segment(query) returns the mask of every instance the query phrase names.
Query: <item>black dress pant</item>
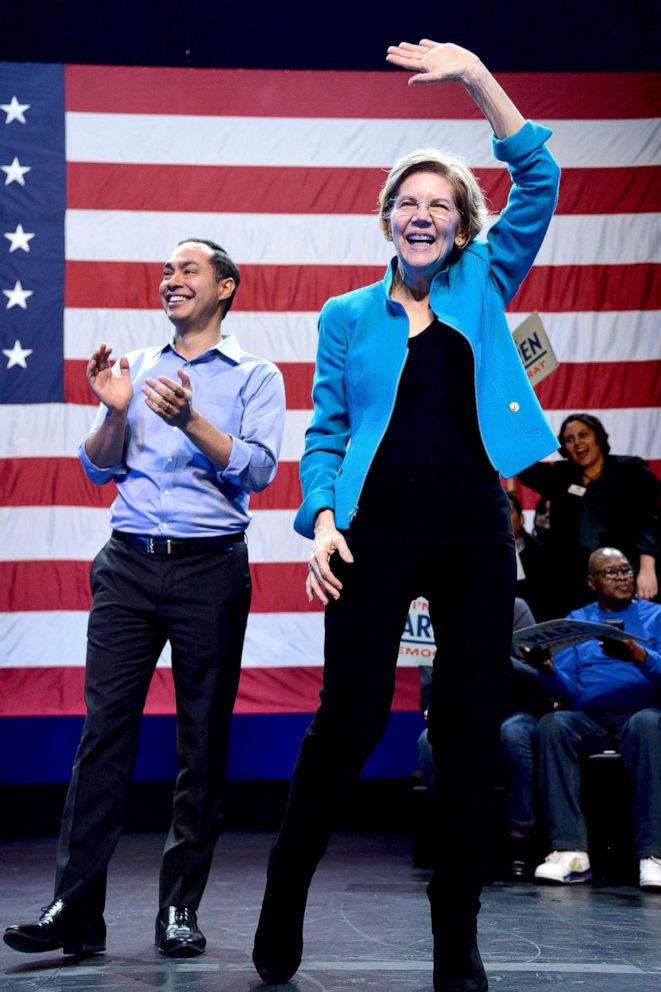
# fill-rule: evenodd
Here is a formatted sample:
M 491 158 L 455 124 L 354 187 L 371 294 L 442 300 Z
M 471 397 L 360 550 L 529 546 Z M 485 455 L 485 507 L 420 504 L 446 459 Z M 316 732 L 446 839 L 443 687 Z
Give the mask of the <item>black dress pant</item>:
M 428 891 L 432 909 L 432 925 L 435 932 L 460 919 L 464 928 L 477 916 L 503 696 L 509 675 L 516 568 L 512 535 L 502 534 L 478 541 L 439 545 L 352 539 L 348 539 L 355 561 L 346 565 L 335 554 L 330 565 L 345 585 L 338 601 L 331 600 L 325 614 L 325 666 L 320 706 L 304 737 L 295 766 L 284 820 L 269 861 L 269 878 L 307 885 L 330 839 L 340 799 L 385 731 L 392 700 L 400 641 L 411 600 L 421 596 L 427 597 L 437 646 L 429 714 L 429 732 L 436 768 L 436 866 Z
M 93 561 L 91 572 L 93 603 L 89 619 L 85 688 L 86 718 L 66 800 L 58 846 L 55 897 L 102 912 L 105 900 L 106 868 L 121 832 L 137 749 L 141 717 L 154 668 L 166 641 L 170 641 L 177 714 L 177 753 L 179 769 L 174 792 L 173 817 L 161 864 L 159 901 L 161 906 L 174 905 L 197 909 L 203 893 L 222 818 L 222 798 L 228 753 L 230 721 L 239 681 L 241 656 L 251 592 L 246 543 L 238 541 L 223 551 L 172 558 L 147 555 L 112 538 Z

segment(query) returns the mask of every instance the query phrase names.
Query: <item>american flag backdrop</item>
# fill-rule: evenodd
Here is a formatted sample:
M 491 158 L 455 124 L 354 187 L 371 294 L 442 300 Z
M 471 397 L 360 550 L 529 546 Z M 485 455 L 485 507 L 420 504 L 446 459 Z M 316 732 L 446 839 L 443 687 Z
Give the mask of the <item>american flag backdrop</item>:
M 106 538 L 113 488 L 89 485 L 76 461 L 77 444 L 94 417 L 94 403 L 83 378 L 86 359 L 101 340 L 111 344 L 115 353 L 164 341 L 171 331 L 156 294 L 163 260 L 182 237 L 209 237 L 221 242 L 241 267 L 242 283 L 224 331 L 236 334 L 243 347 L 275 361 L 284 372 L 288 403 L 285 443 L 276 481 L 253 499 L 249 541 L 254 587 L 237 713 L 302 713 L 314 710 L 320 681 L 323 612 L 307 604 L 303 588 L 308 543 L 293 532 L 292 519 L 300 498 L 298 462 L 309 417 L 317 312 L 327 297 L 380 279 L 390 254 L 375 217 L 377 192 L 391 163 L 406 151 L 428 144 L 460 153 L 477 172 L 495 213 L 503 207 L 509 184 L 506 170 L 491 157 L 488 125 L 459 85 L 407 87 L 405 73 L 177 69 L 0 64 L 0 717 L 81 714 L 89 563 Z M 563 168 L 559 207 L 535 266 L 509 309 L 512 329 L 534 310 L 539 311 L 561 365 L 537 390 L 554 428 L 571 409 L 597 412 L 610 432 L 613 452 L 643 456 L 661 475 L 661 290 L 658 277 L 661 138 L 658 79 L 646 74 L 580 74 L 503 74 L 499 77 L 525 115 L 552 126 L 551 149 Z M 165 656 L 152 684 L 147 713 L 172 713 L 173 699 Z M 417 709 L 417 671 L 404 663 L 399 672 L 395 709 Z

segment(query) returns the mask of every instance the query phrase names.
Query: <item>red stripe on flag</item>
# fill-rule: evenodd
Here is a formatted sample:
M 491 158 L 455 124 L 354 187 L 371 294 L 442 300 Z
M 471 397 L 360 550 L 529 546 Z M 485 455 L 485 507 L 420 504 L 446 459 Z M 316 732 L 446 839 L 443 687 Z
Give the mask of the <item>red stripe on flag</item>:
M 530 271 L 518 293 L 508 307 L 509 312 L 526 312 L 541 310 L 548 312 L 656 310 L 661 308 L 661 280 L 659 276 L 659 266 L 652 263 L 622 265 L 584 265 L 536 266 Z
M 194 114 L 203 116 L 383 118 L 417 119 L 482 119 L 481 111 L 460 86 L 444 87 L 441 100 L 435 87 L 407 87 L 407 74 L 395 69 L 381 72 L 242 70 L 92 66 L 66 66 L 66 104 L 68 112 L 191 115 L 191 90 L 195 90 Z M 651 73 L 500 73 L 496 76 L 508 93 L 533 118 L 611 119 L 656 116 L 660 113 L 658 77 Z
M 105 210 L 180 211 L 297 214 L 369 214 L 376 210 L 378 192 L 384 181 L 384 170 L 368 168 L 249 167 L 71 162 L 67 164 L 68 208 Z M 655 212 L 661 210 L 661 185 L 658 168 L 650 167 L 635 168 L 563 169 L 557 214 L 586 214 Z M 506 169 L 476 169 L 476 174 L 494 213 L 504 207 L 511 185 Z
M 90 507 L 96 508 L 109 506 L 115 495 L 114 483 L 95 487 L 84 478 L 84 489 L 80 488 L 80 468 L 77 459 L 45 459 L 8 459 L 3 461 L 3 472 L 0 478 L 0 504 L 11 506 L 49 505 Z M 53 606 L 29 606 L 31 595 L 41 592 L 43 575 L 53 566 L 66 569 L 68 562 L 20 561 L 15 563 L 0 562 L 0 612 L 15 609 L 79 609 L 84 607 L 59 601 Z M 275 481 L 265 490 L 251 496 L 251 510 L 295 510 L 300 505 L 301 497 L 298 463 L 281 461 Z M 48 579 L 49 589 L 64 588 L 59 573 Z M 648 464 L 661 479 L 661 459 L 649 459 Z M 44 493 L 34 489 L 34 478 L 44 479 Z M 276 568 L 273 564 L 262 563 L 251 566 L 257 570 Z M 575 403 L 565 407 L 594 407 L 591 403 Z M 30 570 L 22 587 L 20 576 L 22 569 Z M 7 605 L 13 602 L 10 590 L 22 605 Z M 28 595 L 19 594 L 21 587 Z M 276 580 L 270 575 L 269 583 Z M 265 606 L 262 611 L 271 611 Z
M 661 282 L 658 265 L 651 263 L 621 265 L 587 265 L 537 266 L 532 269 L 510 306 L 510 311 L 617 311 L 661 309 Z M 381 266 L 325 265 L 241 265 L 242 283 L 233 308 L 238 311 L 252 312 L 318 311 L 327 299 L 382 279 L 385 269 Z M 140 263 L 67 261 L 66 306 L 77 308 L 159 309 L 158 287 L 163 267 L 157 263 Z
M 278 366 L 283 374 L 288 409 L 309 409 L 311 405 L 311 390 L 314 364 L 305 362 L 278 362 Z M 82 405 L 90 405 L 94 403 L 94 398 L 90 391 L 85 378 L 87 359 L 67 359 L 64 364 L 64 390 L 65 400 L 70 403 Z
M 115 485 L 111 482 L 104 486 L 98 486 L 91 483 L 85 474 L 77 458 L 32 458 L 3 459 L 0 477 L 0 505 L 13 506 L 56 506 L 106 507 L 110 505 L 116 495 Z
M 535 388 L 542 406 L 548 409 L 597 409 L 654 407 L 661 404 L 661 361 L 631 362 L 594 362 L 588 363 L 563 363 Z
M 312 604 L 308 602 L 305 590 L 305 581 L 307 574 L 307 567 L 305 562 L 251 563 L 251 571 L 253 586 L 253 595 L 251 611 L 258 613 L 302 613 L 323 611 L 323 605 L 316 601 Z
M 75 716 L 84 714 L 84 669 L 80 667 L 54 667 L 44 668 L 0 668 L 0 717 L 51 716 Z M 289 668 L 243 668 L 234 713 L 238 715 L 282 713 L 313 713 L 318 705 L 322 674 L 322 667 L 306 666 Z M 158 667 L 154 673 L 144 712 L 149 715 L 169 715 L 175 712 L 174 693 L 170 669 Z M 417 711 L 419 707 L 419 676 L 416 668 L 399 668 L 396 673 L 395 693 L 392 707 L 394 711 Z
M 117 494 L 113 481 L 101 486 L 93 485 L 85 475 L 77 458 L 34 458 L 3 459 L 0 477 L 0 505 L 13 506 L 78 506 L 88 508 L 109 507 Z M 279 464 L 276 480 L 265 490 L 251 495 L 251 510 L 295 509 L 301 503 L 301 493 L 297 462 L 283 462 Z
M 89 581 L 90 562 L 72 560 L 0 561 L 0 612 L 88 611 L 91 604 Z M 323 608 L 319 605 L 308 604 L 304 588 L 306 569 L 304 562 L 278 562 L 274 563 L 251 563 L 253 590 L 251 611 L 255 613 L 286 613 L 315 611 Z
M 321 688 L 322 668 L 309 666 L 292 668 L 246 668 L 242 670 L 238 697 L 234 712 L 238 714 L 282 712 L 314 712 L 319 704 L 318 692 Z M 419 711 L 419 676 L 417 668 L 397 668 L 395 676 L 395 688 L 392 711 Z
M 233 305 L 233 310 L 242 311 L 288 312 L 293 311 L 318 311 L 329 297 L 353 290 L 382 279 L 384 274 L 384 266 L 322 265 L 240 265 L 242 278 L 240 290 Z M 161 309 L 158 293 L 158 287 L 162 277 L 162 265 L 158 263 L 140 263 L 67 261 L 65 294 L 67 307 L 96 308 Z
M 536 387 L 540 401 L 546 409 L 559 409 L 583 407 L 598 408 L 642 408 L 658 406 L 661 402 L 661 362 L 648 361 L 642 362 L 595 362 L 588 363 L 562 363 L 555 372 Z M 284 378 L 288 408 L 292 410 L 312 409 L 311 390 L 314 367 L 313 363 L 278 363 Z M 89 395 L 84 378 L 85 362 L 68 360 L 65 364 L 65 396 L 69 402 L 89 404 Z
M 250 497 L 250 510 L 272 510 L 297 509 L 302 501 L 298 462 L 290 462 L 280 461 L 274 481 L 264 490 L 258 493 L 252 493 Z
M 92 602 L 89 581 L 90 561 L 27 560 L 0 562 L 0 612 L 59 611 L 88 611 Z

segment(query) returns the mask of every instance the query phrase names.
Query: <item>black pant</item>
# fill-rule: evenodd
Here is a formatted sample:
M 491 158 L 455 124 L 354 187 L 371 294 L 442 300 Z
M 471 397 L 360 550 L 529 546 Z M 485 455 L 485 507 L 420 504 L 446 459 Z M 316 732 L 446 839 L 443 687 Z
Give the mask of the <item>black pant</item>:
M 203 893 L 222 816 L 222 795 L 228 754 L 230 721 L 239 681 L 241 656 L 251 592 L 247 547 L 242 541 L 223 553 L 198 554 L 172 559 L 146 555 L 112 538 L 93 561 L 91 572 L 93 604 L 89 619 L 85 688 L 87 714 L 67 796 L 58 846 L 55 897 L 102 911 L 105 900 L 106 868 L 120 834 L 136 755 L 141 717 L 154 668 L 166 641 L 170 641 L 177 712 L 177 750 L 179 769 L 174 795 L 173 818 L 161 862 L 159 905 L 176 905 L 196 909 Z
M 294 771 L 285 817 L 269 862 L 269 876 L 308 883 L 331 837 L 339 800 L 384 732 L 392 701 L 399 644 L 411 599 L 428 597 L 437 646 L 428 723 L 437 772 L 436 807 L 436 869 L 429 888 L 434 931 L 444 926 L 448 917 L 474 919 L 477 914 L 495 758 L 497 754 L 501 706 L 509 672 L 515 578 L 515 561 L 512 537 L 505 534 L 478 542 L 449 545 L 382 543 L 348 539 L 355 561 L 347 566 L 335 554 L 330 565 L 345 584 L 339 600 L 327 605 L 325 619 L 325 667 L 320 706 L 302 742 Z

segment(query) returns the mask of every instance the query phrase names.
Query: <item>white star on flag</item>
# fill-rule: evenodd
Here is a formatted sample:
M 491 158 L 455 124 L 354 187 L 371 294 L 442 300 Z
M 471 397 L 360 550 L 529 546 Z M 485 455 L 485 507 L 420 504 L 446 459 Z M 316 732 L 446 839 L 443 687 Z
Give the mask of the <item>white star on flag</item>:
M 26 124 L 24 112 L 29 109 L 31 105 L 27 104 L 20 104 L 15 94 L 9 104 L 0 104 L 0 109 L 6 113 L 6 119 L 5 124 L 9 124 L 13 121 L 17 121 L 22 124 Z
M 32 354 L 33 350 L 22 348 L 20 341 L 17 338 L 12 349 L 3 349 L 3 353 L 8 359 L 6 368 L 8 369 L 16 365 L 17 365 L 23 368 L 27 368 L 26 358 Z
M 31 167 L 26 167 L 21 165 L 17 157 L 15 157 L 10 165 L 4 165 L 0 168 L 6 173 L 5 186 L 15 181 L 19 183 L 20 185 L 25 186 L 24 174 L 29 171 L 31 171 Z
M 10 253 L 20 249 L 26 252 L 30 252 L 29 242 L 36 234 L 25 232 L 20 222 L 14 232 L 5 232 L 3 236 L 11 242 L 9 249 Z
M 27 309 L 27 298 L 34 294 L 32 290 L 24 290 L 20 281 L 16 281 L 13 290 L 7 289 L 3 289 L 3 294 L 9 299 L 5 309 L 9 309 L 15 306 L 19 306 L 23 309 Z

